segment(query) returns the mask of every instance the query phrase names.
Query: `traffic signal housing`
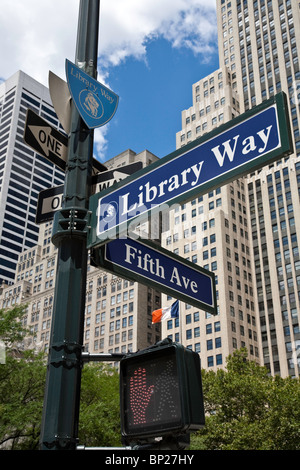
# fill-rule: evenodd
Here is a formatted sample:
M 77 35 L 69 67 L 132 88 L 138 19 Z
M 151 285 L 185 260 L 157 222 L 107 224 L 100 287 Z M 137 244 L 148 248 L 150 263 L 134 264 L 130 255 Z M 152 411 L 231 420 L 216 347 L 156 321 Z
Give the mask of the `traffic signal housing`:
M 205 422 L 200 361 L 199 355 L 193 351 L 184 347 L 178 343 L 174 343 L 170 340 L 166 339 L 142 351 L 125 356 L 120 362 L 120 394 L 121 428 L 123 440 L 126 444 L 139 441 L 146 441 L 150 438 L 168 436 L 179 436 L 191 431 L 197 430 L 204 426 Z

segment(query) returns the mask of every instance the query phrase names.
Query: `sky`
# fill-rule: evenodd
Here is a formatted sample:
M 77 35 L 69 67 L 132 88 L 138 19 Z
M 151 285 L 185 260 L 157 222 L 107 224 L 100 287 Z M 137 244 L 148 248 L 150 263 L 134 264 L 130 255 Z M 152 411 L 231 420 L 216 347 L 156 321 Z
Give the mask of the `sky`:
M 137 153 L 148 150 L 160 158 L 174 151 L 176 147 L 176 132 L 181 130 L 181 112 L 192 105 L 192 84 L 219 68 L 217 40 L 216 0 L 100 0 L 100 27 L 98 56 L 98 81 L 119 95 L 119 105 L 116 113 L 109 123 L 95 131 L 95 154 L 100 161 L 104 162 L 128 149 Z M 0 0 L 0 83 L 21 70 L 48 87 L 49 70 L 66 81 L 65 59 L 75 62 L 75 53 L 80 0 Z

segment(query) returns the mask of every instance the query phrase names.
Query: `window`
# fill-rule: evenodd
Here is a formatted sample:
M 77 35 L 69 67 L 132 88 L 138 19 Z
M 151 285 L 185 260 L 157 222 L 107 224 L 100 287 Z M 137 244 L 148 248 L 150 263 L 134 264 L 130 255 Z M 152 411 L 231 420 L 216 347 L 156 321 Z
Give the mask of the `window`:
M 223 363 L 222 358 L 222 354 L 218 354 L 217 356 L 216 354 L 216 365 L 221 365 Z
M 193 330 L 189 329 L 187 330 L 186 331 L 186 338 L 187 340 L 192 338 L 192 331 Z
M 213 356 L 208 356 L 207 361 L 207 365 L 208 367 L 212 367 L 214 364 L 214 360 Z

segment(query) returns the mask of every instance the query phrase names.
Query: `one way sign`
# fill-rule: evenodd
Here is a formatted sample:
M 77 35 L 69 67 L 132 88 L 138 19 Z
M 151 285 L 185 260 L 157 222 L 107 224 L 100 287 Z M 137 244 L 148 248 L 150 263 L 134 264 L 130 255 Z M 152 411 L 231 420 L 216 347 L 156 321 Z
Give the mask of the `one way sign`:
M 53 163 L 61 169 L 65 170 L 67 158 L 68 144 L 68 138 L 53 127 L 46 121 L 30 109 L 28 109 L 27 112 L 24 136 L 24 140 L 27 145 Z
M 65 171 L 68 154 L 68 138 L 45 120 L 30 109 L 28 109 L 26 118 L 24 134 L 23 138 L 26 144 L 36 152 L 43 156 L 62 170 Z M 107 170 L 106 166 L 99 161 L 93 158 L 93 170 L 95 173 L 102 172 Z

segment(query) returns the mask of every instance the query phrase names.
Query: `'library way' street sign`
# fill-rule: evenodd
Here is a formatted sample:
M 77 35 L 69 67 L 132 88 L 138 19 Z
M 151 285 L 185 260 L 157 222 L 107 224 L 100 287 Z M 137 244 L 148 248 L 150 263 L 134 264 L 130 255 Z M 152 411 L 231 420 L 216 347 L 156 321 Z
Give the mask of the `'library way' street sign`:
M 292 147 L 286 98 L 283 92 L 209 133 L 192 143 L 181 149 L 176 151 L 147 167 L 123 182 L 117 184 L 114 189 L 108 189 L 90 198 L 91 226 L 88 236 L 88 247 L 95 247 L 107 242 L 126 232 L 129 224 L 137 218 L 146 217 L 151 213 L 162 209 L 165 204 L 168 208 L 173 204 L 189 200 L 268 164 L 292 152 Z

